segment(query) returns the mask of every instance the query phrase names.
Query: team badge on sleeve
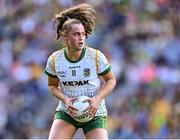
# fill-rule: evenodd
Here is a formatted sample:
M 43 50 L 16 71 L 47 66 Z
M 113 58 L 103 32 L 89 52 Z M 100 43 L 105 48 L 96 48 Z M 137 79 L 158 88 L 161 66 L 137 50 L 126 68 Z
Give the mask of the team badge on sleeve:
M 85 77 L 89 77 L 90 75 L 90 69 L 89 68 L 85 68 L 84 71 L 84 75 Z

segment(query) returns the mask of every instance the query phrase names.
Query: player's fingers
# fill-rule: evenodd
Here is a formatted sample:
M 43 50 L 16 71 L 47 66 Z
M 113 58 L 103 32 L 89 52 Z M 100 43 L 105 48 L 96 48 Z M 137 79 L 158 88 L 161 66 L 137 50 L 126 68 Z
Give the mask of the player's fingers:
M 77 97 L 72 98 L 69 100 L 73 101 L 76 101 L 77 99 Z
M 70 116 L 74 116 L 72 117 L 76 116 L 76 113 L 72 111 L 68 110 L 68 114 L 69 112 Z
M 71 105 L 69 105 L 69 107 L 71 110 L 75 110 L 78 111 L 78 109 Z
M 72 110 L 69 106 L 67 109 L 68 111 L 72 111 Z
M 92 112 L 91 116 L 94 117 L 97 111 L 95 108 Z
M 77 101 L 77 98 L 71 98 L 71 100 L 70 100 L 72 104 L 76 101 Z
M 72 108 L 69 106 L 67 109 L 69 113 L 73 115 L 73 116 L 76 115 L 76 110 Z
M 90 116 L 93 117 L 94 117 L 97 111 L 97 109 L 95 108 L 91 108 L 89 111 Z
M 73 110 L 69 105 L 67 109 L 67 110 L 71 112 L 73 111 Z
M 76 113 L 72 111 L 71 114 L 74 116 L 78 115 Z
M 91 116 L 92 112 L 92 106 L 88 111 L 90 116 Z

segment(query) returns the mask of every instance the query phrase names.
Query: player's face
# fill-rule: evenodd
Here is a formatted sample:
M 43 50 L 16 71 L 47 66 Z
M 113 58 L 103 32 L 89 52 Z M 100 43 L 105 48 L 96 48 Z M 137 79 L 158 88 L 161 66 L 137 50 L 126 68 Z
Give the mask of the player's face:
M 68 33 L 67 33 L 65 37 L 65 41 L 68 47 L 76 51 L 78 50 L 82 50 L 84 46 L 86 37 L 85 35 L 85 31 L 84 26 L 80 23 L 78 24 L 72 24 L 70 29 Z

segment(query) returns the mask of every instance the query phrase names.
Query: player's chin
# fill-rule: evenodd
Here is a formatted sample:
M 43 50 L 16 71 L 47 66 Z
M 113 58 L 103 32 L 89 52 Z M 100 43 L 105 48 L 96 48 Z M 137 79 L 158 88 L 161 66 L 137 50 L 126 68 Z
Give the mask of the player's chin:
M 76 47 L 79 52 L 81 50 L 85 47 L 83 46 L 77 45 L 79 46 Z
M 77 45 L 81 48 L 85 47 L 84 46 L 84 43 L 80 43 Z

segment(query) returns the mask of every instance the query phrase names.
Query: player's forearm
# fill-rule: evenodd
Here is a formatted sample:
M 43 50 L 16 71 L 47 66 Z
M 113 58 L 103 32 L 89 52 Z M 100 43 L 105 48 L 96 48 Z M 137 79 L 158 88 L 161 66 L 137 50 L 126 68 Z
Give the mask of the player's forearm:
M 53 95 L 54 96 L 58 99 L 64 102 L 66 97 L 65 94 L 62 93 L 64 92 L 60 91 L 62 90 L 57 87 L 52 85 L 53 86 L 49 86 L 49 89 L 50 91 Z
M 96 96 L 95 97 L 100 99 L 101 100 L 105 98 L 105 97 L 111 93 L 114 88 L 116 84 L 116 80 L 113 78 L 108 80 L 107 80 L 103 86 L 99 89 Z

